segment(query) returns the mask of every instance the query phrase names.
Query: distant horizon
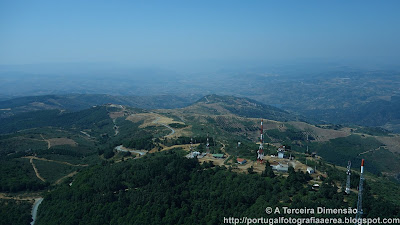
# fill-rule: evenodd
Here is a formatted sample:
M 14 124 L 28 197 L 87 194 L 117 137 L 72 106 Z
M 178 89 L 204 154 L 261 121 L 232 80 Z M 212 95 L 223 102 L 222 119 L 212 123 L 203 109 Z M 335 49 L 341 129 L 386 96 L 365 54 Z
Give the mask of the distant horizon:
M 380 63 L 368 61 L 356 61 L 324 60 L 299 59 L 291 61 L 269 61 L 264 63 L 255 61 L 243 62 L 227 61 L 215 62 L 202 62 L 182 63 L 182 65 L 136 65 L 103 61 L 95 62 L 60 62 L 13 64 L 0 64 L 0 76 L 10 73 L 23 73 L 40 75 L 44 75 L 48 74 L 59 75 L 79 74 L 88 72 L 88 71 L 105 75 L 109 72 L 121 75 L 134 71 L 139 71 L 162 72 L 169 74 L 182 75 L 212 73 L 242 73 L 258 71 L 258 72 L 271 73 L 275 72 L 282 73 L 288 70 L 299 70 L 299 72 L 307 72 L 311 74 L 317 72 L 330 72 L 336 70 L 351 70 L 366 71 L 383 70 L 381 71 L 391 70 L 400 71 L 400 64 L 384 62 Z
M 87 64 L 96 63 L 112 64 L 130 67 L 146 67 L 176 71 L 210 71 L 229 68 L 256 67 L 271 64 L 289 64 L 293 62 L 338 62 L 344 65 L 399 67 L 400 49 L 400 31 L 397 27 L 400 22 L 399 1 L 309 1 L 305 2 L 289 1 L 284 3 L 272 1 L 203 1 L 199 2 L 173 1 L 158 3 L 151 3 L 139 1 L 127 2 L 118 2 L 98 1 L 94 2 L 68 1 L 57 2 L 44 0 L 34 1 L 0 1 L 0 60 L 0 65 L 25 65 L 79 63 Z

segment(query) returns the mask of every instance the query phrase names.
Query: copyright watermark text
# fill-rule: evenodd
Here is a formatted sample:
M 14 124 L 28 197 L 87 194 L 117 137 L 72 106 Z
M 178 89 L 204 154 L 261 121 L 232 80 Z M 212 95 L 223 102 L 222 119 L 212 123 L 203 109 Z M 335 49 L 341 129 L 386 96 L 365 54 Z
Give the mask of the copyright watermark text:
M 315 217 L 305 218 L 280 217 L 276 218 L 264 218 L 266 217 L 255 218 L 241 217 L 243 218 L 229 217 L 224 217 L 223 224 L 248 224 L 246 225 L 255 224 L 266 224 L 270 225 L 281 224 L 294 224 L 298 225 L 313 224 L 356 224 L 360 225 L 379 224 L 396 224 L 400 223 L 400 218 L 379 218 L 381 217 L 375 218 L 355 218 L 351 217 L 339 218 L 319 218 Z
M 268 214 L 274 214 L 295 215 L 302 215 L 306 214 L 309 215 L 313 215 L 318 214 L 318 215 L 339 214 L 343 215 L 352 214 L 357 214 L 357 210 L 358 209 L 349 207 L 350 208 L 338 208 L 340 209 L 332 208 L 321 207 L 313 208 L 297 208 L 281 207 L 277 207 L 273 208 L 271 207 L 266 207 L 264 211 Z

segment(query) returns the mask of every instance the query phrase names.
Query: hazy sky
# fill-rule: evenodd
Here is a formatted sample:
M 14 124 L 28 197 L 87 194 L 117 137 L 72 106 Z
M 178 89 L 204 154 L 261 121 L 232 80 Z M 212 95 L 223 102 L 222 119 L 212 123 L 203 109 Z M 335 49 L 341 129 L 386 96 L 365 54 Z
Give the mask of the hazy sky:
M 397 62 L 400 57 L 400 1 L 347 1 L 232 1 L 110 1 L 40 1 L 0 0 L 0 64 L 19 64 L 69 62 L 108 62 L 132 65 L 158 66 L 165 67 L 181 64 L 200 64 L 206 62 L 260 63 L 277 60 L 287 61 L 296 60 L 364 60 L 372 62 Z

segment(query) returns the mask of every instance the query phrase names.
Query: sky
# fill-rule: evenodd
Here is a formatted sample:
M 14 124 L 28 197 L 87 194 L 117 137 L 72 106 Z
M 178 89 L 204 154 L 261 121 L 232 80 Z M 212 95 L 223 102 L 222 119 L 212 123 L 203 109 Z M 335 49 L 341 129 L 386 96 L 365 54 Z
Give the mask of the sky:
M 156 67 L 172 69 L 193 64 L 193 68 L 216 64 L 232 65 L 245 64 L 261 65 L 270 62 L 312 61 L 317 60 L 372 63 L 397 63 L 400 56 L 400 1 L 366 1 L 339 1 L 269 1 L 265 0 L 241 1 L 232 0 L 210 1 L 86 1 L 44 1 L 0 0 L 0 65 L 8 65 L 52 63 L 114 63 L 124 65 Z

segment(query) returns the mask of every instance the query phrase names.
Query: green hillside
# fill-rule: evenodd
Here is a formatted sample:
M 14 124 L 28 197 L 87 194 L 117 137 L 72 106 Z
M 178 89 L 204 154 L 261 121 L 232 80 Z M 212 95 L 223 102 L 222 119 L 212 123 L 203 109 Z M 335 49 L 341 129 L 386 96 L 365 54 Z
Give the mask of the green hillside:
M 25 112 L 30 112 L 40 110 L 53 110 L 55 109 L 73 111 L 77 111 L 89 108 L 93 106 L 106 104 L 109 103 L 125 105 L 137 108 L 151 109 L 164 108 L 175 108 L 184 107 L 190 104 L 196 100 L 197 96 L 186 96 L 166 95 L 144 96 L 117 96 L 101 94 L 72 94 L 68 95 L 51 95 L 31 96 L 15 98 L 2 101 L 0 101 L 0 118 L 9 117 L 13 115 Z
M 97 125 L 98 129 L 104 129 L 112 124 L 112 120 L 109 118 L 108 113 L 105 109 L 105 107 L 92 107 L 92 108 L 84 110 L 77 112 L 62 112 L 59 110 L 43 110 L 31 112 L 22 113 L 9 118 L 0 119 L 0 123 L 3 125 L 0 128 L 0 133 L 10 133 L 15 132 L 21 130 L 39 127 L 44 127 L 48 126 L 57 127 L 66 127 L 70 128 L 74 127 L 80 129 L 87 129 L 93 125 Z
M 356 124 L 366 126 L 381 126 L 399 133 L 400 127 L 397 125 L 400 120 L 400 114 L 398 113 L 400 109 L 400 96 L 393 96 L 388 100 L 378 100 L 365 102 L 358 104 L 350 105 L 347 107 L 340 107 L 331 109 L 327 109 L 311 110 L 305 113 L 311 117 L 316 118 L 322 120 L 329 121 L 334 123 L 347 124 Z
M 190 112 L 197 114 L 202 114 L 221 115 L 232 114 L 243 117 L 254 118 L 261 118 L 280 121 L 290 121 L 303 120 L 306 118 L 296 116 L 278 108 L 268 105 L 246 98 L 230 96 L 208 95 L 202 98 L 192 105 L 188 107 L 184 108 L 186 113 Z
M 400 137 L 385 130 L 370 127 L 334 125 L 330 124 L 312 125 L 285 111 L 244 98 L 226 96 L 208 95 L 188 107 L 173 109 L 143 110 L 112 104 L 108 104 L 78 111 L 43 110 L 21 113 L 1 120 L 0 135 L 0 157 L 2 172 L 0 186 L 4 196 L 40 196 L 45 197 L 39 211 L 38 224 L 105 224 L 136 224 L 223 224 L 223 215 L 265 216 L 265 205 L 275 206 L 310 207 L 316 206 L 355 207 L 359 176 L 355 171 L 352 177 L 352 193 L 348 196 L 342 194 L 346 176 L 343 168 L 350 159 L 353 163 L 353 170 L 358 171 L 360 159 L 365 158 L 367 175 L 365 202 L 369 202 L 365 208 L 365 216 L 396 216 L 400 205 L 400 198 L 389 195 L 399 193 L 397 178 L 400 173 L 398 149 L 395 144 L 400 141 Z M 270 167 L 256 163 L 256 152 L 258 148 L 261 118 L 264 118 L 264 150 L 271 163 L 276 163 L 274 156 L 278 146 L 285 145 L 294 159 L 296 167 L 287 173 L 273 173 Z M 190 147 L 197 151 L 212 153 L 204 159 L 185 159 Z M 319 174 L 310 175 L 304 172 L 307 166 L 316 167 Z M 236 164 L 236 157 L 245 158 L 249 163 L 242 166 Z M 116 151 L 116 147 L 121 145 L 133 152 Z M 315 183 L 321 184 L 321 188 L 317 192 L 310 187 Z M 380 182 L 385 182 L 385 193 L 379 192 Z M 212 158 L 213 153 L 225 155 L 223 159 Z M 14 203 L 10 202 L 10 210 L 16 212 Z M 311 157 L 310 152 L 316 152 L 318 157 Z M 207 136 L 210 146 L 206 151 Z M 11 219 L 15 215 L 9 215 L 5 220 Z
M 238 174 L 223 167 L 209 167 L 205 164 L 201 165 L 195 160 L 184 159 L 179 152 L 170 151 L 151 155 L 142 159 L 117 164 L 97 166 L 87 170 L 78 175 L 71 187 L 64 185 L 46 195 L 39 212 L 38 224 L 73 224 L 78 223 L 91 224 L 224 224 L 224 217 L 263 217 L 272 218 L 286 215 L 265 215 L 265 207 L 280 207 L 315 208 L 316 205 L 329 208 L 347 208 L 356 206 L 356 194 L 345 198 L 342 193 L 338 192 L 333 180 L 325 180 L 318 192 L 311 191 L 307 183 L 310 178 L 307 174 L 290 170 L 287 178 L 278 177 L 274 178 L 264 177 L 257 174 Z M 366 185 L 365 202 L 369 203 L 364 212 L 364 216 L 369 217 L 377 216 L 386 217 L 399 216 L 400 205 L 396 205 L 382 199 L 373 199 L 368 186 Z M 343 218 L 347 215 L 330 215 L 330 217 Z M 325 215 L 316 215 L 317 218 Z M 315 215 L 304 215 L 308 217 Z

